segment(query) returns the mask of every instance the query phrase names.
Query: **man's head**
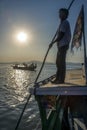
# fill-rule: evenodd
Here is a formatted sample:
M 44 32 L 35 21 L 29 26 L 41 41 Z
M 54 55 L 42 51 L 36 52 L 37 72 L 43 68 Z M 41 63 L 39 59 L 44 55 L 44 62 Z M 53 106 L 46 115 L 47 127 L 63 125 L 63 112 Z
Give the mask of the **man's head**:
M 59 11 L 59 16 L 61 20 L 63 20 L 67 19 L 68 15 L 69 15 L 69 11 L 65 8 L 61 8 Z

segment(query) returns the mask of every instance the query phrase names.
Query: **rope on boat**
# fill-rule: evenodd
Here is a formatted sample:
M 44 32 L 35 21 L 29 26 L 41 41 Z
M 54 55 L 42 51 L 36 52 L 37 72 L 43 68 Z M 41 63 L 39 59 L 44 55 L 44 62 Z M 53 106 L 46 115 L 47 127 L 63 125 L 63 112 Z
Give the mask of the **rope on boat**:
M 36 83 L 35 87 L 38 85 L 39 86 L 47 84 L 48 82 L 55 78 L 56 74 L 51 76 L 50 77 L 43 80 Z
M 18 120 L 17 124 L 15 128 L 15 130 L 17 130 L 21 121 L 23 115 L 27 105 L 31 97 L 31 94 L 29 94 L 29 95 L 23 109 L 21 114 Z M 45 63 L 47 57 L 50 49 L 49 47 L 44 58 L 42 65 L 38 74 L 34 83 L 34 86 L 32 87 L 35 87 L 35 83 L 36 84 L 39 77 L 41 73 Z M 57 30 L 51 42 L 51 43 L 55 40 L 58 30 L 57 28 Z M 68 8 L 69 11 L 72 5 L 75 0 L 72 0 Z

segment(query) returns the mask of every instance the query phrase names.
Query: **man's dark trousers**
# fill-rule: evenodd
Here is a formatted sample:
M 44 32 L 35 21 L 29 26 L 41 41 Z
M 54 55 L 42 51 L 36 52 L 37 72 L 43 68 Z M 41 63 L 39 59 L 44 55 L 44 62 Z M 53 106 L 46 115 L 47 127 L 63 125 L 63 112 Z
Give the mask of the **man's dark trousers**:
M 58 48 L 58 51 L 56 61 L 57 71 L 56 75 L 56 79 L 61 82 L 64 82 L 65 78 L 66 70 L 66 54 L 68 49 L 68 45 L 61 47 Z

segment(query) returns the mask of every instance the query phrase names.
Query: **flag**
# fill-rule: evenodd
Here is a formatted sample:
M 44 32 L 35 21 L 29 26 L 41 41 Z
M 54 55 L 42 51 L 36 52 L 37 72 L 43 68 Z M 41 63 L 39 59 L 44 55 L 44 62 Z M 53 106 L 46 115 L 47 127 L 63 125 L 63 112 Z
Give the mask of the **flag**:
M 79 15 L 77 19 L 75 27 L 72 41 L 71 46 L 71 50 L 75 47 L 78 49 L 81 45 L 82 35 L 84 27 L 84 12 L 83 5 L 80 11 Z

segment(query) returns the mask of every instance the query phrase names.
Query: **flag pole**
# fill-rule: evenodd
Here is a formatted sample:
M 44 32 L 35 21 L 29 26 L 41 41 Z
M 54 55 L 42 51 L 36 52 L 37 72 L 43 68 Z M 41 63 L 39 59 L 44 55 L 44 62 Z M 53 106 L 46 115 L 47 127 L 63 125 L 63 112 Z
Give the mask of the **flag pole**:
M 87 65 L 85 64 L 87 64 L 86 51 L 86 46 L 85 33 L 85 27 L 84 14 L 84 5 L 82 5 L 83 11 L 83 39 L 84 51 L 84 61 L 85 71 L 86 83 L 87 85 Z

